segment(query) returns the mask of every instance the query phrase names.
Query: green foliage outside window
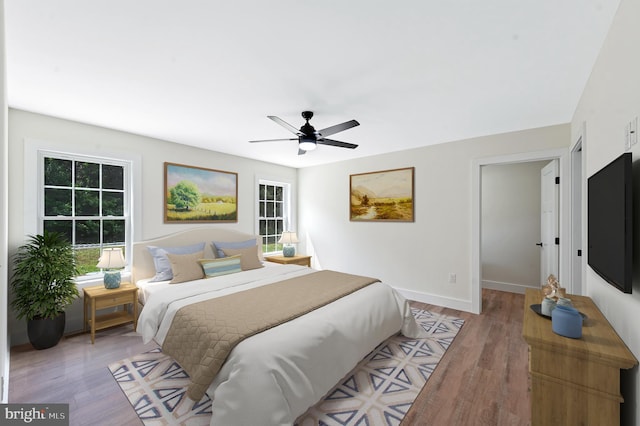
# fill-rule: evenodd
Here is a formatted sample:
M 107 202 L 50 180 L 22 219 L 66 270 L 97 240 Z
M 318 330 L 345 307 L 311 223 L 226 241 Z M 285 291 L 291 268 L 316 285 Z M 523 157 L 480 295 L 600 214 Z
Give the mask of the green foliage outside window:
M 124 247 L 126 234 L 124 177 L 125 178 L 124 166 L 96 162 L 75 160 L 64 158 L 44 157 L 44 212 L 43 227 L 45 231 L 61 233 L 72 245 L 76 255 L 77 267 L 80 275 L 100 271 L 96 266 L 102 247 Z
M 259 189 L 259 232 L 263 239 L 263 252 L 268 253 L 277 252 L 282 250 L 282 244 L 277 243 L 284 229 L 284 190 L 283 186 L 275 184 L 260 184 Z

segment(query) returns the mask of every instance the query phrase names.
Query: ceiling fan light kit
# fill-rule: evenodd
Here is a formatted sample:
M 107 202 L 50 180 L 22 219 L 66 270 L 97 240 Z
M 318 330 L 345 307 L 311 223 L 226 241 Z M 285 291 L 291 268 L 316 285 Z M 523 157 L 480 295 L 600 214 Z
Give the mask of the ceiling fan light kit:
M 317 143 L 315 139 L 307 137 L 308 136 L 301 136 L 299 142 L 299 149 L 300 149 L 304 151 L 308 151 L 315 150 L 317 146 Z
M 318 144 L 327 145 L 351 149 L 355 149 L 358 145 L 325 138 L 328 136 L 351 128 L 360 125 L 356 120 L 352 120 L 317 131 L 308 121 L 313 117 L 313 112 L 309 111 L 303 111 L 302 116 L 307 122 L 298 130 L 293 126 L 276 116 L 267 116 L 267 117 L 296 135 L 298 138 L 261 140 L 254 140 L 250 143 L 264 142 L 298 140 L 298 155 L 302 155 L 309 151 L 316 149 Z

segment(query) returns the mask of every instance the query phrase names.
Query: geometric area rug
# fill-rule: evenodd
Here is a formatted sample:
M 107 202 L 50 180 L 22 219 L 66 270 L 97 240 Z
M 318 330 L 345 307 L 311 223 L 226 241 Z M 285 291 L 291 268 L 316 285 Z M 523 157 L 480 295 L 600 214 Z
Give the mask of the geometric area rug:
M 428 334 L 427 338 L 411 339 L 398 334 L 391 337 L 381 344 L 368 355 L 320 401 L 297 419 L 296 424 L 301 426 L 322 425 L 398 425 L 431 375 L 463 324 L 464 320 L 431 313 L 425 310 L 411 309 L 416 320 Z
M 297 419 L 296 426 L 324 425 L 357 426 L 396 425 L 400 423 L 449 346 L 464 323 L 461 319 L 431 313 L 425 310 L 411 309 L 417 321 L 428 334 L 427 338 L 415 339 L 407 338 L 399 334 L 392 336 L 373 350 L 320 401 Z M 145 426 L 184 425 L 209 425 L 211 416 L 211 399 L 207 396 L 195 403 L 186 397 L 186 389 L 189 383 L 189 376 L 174 360 L 157 348 L 110 365 L 110 371 Z

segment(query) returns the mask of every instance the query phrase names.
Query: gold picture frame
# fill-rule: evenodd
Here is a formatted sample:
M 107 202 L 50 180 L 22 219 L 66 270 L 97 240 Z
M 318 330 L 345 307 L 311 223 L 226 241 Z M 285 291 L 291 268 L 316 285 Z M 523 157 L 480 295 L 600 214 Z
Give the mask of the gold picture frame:
M 221 223 L 238 221 L 237 201 L 238 197 L 238 177 L 237 173 L 180 164 L 164 162 L 164 223 Z
M 414 222 L 414 167 L 387 170 L 350 175 L 350 220 L 360 222 L 374 221 L 397 222 Z

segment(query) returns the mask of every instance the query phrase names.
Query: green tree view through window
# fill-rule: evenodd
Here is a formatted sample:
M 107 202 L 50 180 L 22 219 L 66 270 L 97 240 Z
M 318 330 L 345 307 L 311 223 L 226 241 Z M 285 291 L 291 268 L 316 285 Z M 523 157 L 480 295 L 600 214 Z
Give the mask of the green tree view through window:
M 44 156 L 43 229 L 63 233 L 72 244 L 76 253 L 77 265 L 81 275 L 99 271 L 96 266 L 102 247 L 126 247 L 126 233 L 128 218 L 125 202 L 125 166 L 104 162 Z
M 286 207 L 285 209 L 286 197 L 284 184 L 272 183 L 260 183 L 258 200 L 259 208 L 259 232 L 262 237 L 263 243 L 263 253 L 270 253 L 282 250 L 282 244 L 277 243 L 284 229 Z

